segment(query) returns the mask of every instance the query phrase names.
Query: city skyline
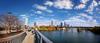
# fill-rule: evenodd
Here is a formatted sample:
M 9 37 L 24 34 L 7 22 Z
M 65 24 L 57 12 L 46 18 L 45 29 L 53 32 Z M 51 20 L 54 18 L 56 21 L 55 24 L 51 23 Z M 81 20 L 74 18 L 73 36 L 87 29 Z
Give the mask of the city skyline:
M 46 25 L 50 24 L 51 20 L 52 21 L 56 22 L 54 24 L 56 25 L 61 22 L 66 22 L 68 24 L 75 26 L 80 26 L 82 24 L 84 26 L 98 26 L 96 25 L 100 24 L 100 16 L 99 18 L 100 14 L 100 1 L 98 0 L 76 0 L 78 1 L 72 0 L 7 0 L 9 1 L 4 0 L 0 0 L 0 13 L 4 13 L 5 12 L 10 11 L 14 13 L 14 15 L 18 16 L 18 17 L 22 19 L 20 20 L 24 20 L 25 18 L 29 20 L 25 20 L 27 21 L 26 23 L 26 25 L 28 21 L 29 26 L 30 25 L 33 25 L 34 22 L 38 22 L 39 25 Z

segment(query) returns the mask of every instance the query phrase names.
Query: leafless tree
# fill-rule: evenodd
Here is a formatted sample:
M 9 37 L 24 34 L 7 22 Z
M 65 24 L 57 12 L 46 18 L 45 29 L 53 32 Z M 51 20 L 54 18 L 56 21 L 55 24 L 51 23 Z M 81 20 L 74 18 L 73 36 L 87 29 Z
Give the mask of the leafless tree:
M 14 29 L 18 30 L 21 24 L 19 20 L 16 16 L 12 15 L 11 11 L 10 13 L 9 11 L 8 13 L 0 15 L 1 16 L 0 19 L 0 25 L 5 28 L 5 31 L 6 29 L 7 33 L 11 33 L 11 29 L 16 28 Z

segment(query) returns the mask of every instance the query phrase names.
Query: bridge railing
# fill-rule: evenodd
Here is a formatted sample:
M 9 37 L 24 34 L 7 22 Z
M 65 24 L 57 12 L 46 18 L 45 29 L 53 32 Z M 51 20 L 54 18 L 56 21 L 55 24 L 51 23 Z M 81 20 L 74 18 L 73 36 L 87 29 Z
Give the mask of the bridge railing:
M 37 30 L 35 30 L 35 38 L 36 38 L 35 42 L 38 43 L 54 43 L 46 37 L 40 32 Z
M 5 38 L 0 39 L 0 43 L 22 43 L 22 42 L 24 39 L 26 35 L 25 31 L 24 33 L 23 31 L 22 33 L 12 36 Z

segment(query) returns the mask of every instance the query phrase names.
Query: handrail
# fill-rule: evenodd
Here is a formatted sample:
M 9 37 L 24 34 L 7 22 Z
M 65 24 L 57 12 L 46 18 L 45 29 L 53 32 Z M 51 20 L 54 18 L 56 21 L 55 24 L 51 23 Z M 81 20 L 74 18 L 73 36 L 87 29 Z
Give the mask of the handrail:
M 22 33 L 15 35 L 9 37 L 3 38 L 0 39 L 0 43 L 22 43 L 23 39 L 25 38 L 26 34 L 27 33 L 23 32 Z
M 40 32 L 37 30 L 35 30 L 37 35 L 38 35 L 47 43 L 54 43 L 46 37 Z
M 26 32 L 22 32 L 22 33 L 12 36 L 4 38 L 1 39 L 10 39 L 21 35 Z

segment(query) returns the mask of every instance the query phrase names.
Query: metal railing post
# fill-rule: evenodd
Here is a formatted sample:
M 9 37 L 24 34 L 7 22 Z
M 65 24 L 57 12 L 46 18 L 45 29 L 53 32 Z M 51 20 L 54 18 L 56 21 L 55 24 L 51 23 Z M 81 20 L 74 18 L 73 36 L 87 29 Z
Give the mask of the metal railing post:
M 23 31 L 22 33 L 12 36 L 5 38 L 0 39 L 0 43 L 22 43 L 22 39 L 23 41 L 26 35 L 25 31 L 24 33 Z
M 35 35 L 38 40 L 35 41 L 38 41 L 40 43 L 44 43 L 42 42 L 49 43 L 54 43 L 50 40 L 37 30 L 35 30 L 35 34 L 37 35 Z
M 40 37 L 40 43 L 42 43 L 42 37 Z

